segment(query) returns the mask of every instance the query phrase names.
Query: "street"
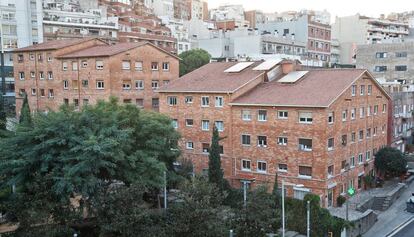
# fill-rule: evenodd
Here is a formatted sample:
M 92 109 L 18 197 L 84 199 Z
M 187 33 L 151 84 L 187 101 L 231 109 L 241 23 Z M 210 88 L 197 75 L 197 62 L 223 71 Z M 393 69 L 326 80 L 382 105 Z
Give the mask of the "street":
M 414 235 L 414 219 L 411 219 L 411 220 L 402 226 L 394 233 L 390 235 L 387 236 L 389 237 L 413 237 Z

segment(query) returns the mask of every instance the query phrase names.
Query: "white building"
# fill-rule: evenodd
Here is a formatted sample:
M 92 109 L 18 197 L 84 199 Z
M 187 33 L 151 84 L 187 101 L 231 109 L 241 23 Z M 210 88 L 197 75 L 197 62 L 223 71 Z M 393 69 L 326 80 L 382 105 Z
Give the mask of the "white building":
M 5 84 L 5 93 L 6 100 L 13 105 L 15 96 L 14 87 L 13 64 L 11 51 L 14 49 L 24 47 L 43 42 L 42 13 L 42 4 L 41 0 L 36 0 L 18 1 L 18 5 L 16 0 L 0 0 L 0 15 L 1 17 L 0 21 L 1 47 L 2 56 L 4 56 Z M 0 88 L 4 88 L 2 86 L 3 82 L 0 83 Z
M 383 43 L 395 43 L 402 42 L 405 37 L 409 35 L 409 27 L 407 23 L 396 21 L 392 21 L 385 19 L 378 19 L 357 15 L 342 17 L 337 17 L 334 24 L 332 26 L 332 39 L 338 40 L 341 52 L 340 59 L 340 64 L 355 64 L 355 57 L 357 45 Z
M 155 15 L 159 17 L 168 17 L 173 18 L 174 16 L 174 4 L 173 0 L 145 0 L 145 5 L 152 10 Z
M 204 4 L 202 0 L 192 0 L 191 3 L 191 19 L 197 19 L 201 20 L 203 19 L 204 9 Z
M 244 11 L 244 9 L 242 5 L 223 5 L 216 9 L 212 9 L 209 11 L 210 17 L 210 19 L 218 22 L 223 21 L 234 21 L 236 26 L 241 27 L 249 24 L 249 22 L 245 20 Z

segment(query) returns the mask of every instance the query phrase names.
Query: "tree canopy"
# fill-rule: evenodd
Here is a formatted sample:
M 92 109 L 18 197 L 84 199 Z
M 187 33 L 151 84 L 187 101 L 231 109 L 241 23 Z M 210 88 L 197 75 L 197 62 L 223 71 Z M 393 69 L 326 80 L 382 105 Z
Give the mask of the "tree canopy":
M 31 126 L 32 124 L 32 117 L 30 111 L 30 109 L 28 101 L 27 94 L 24 94 L 24 99 L 22 105 L 21 111 L 20 112 L 19 123 L 25 126 Z
M 179 56 L 181 59 L 179 68 L 179 72 L 180 76 L 182 76 L 194 70 L 199 68 L 204 65 L 209 63 L 210 61 L 211 55 L 206 51 L 202 49 L 193 49 L 188 51 L 187 51 L 180 54 Z
M 380 173 L 394 177 L 400 176 L 400 175 L 405 173 L 407 170 L 407 161 L 405 158 L 403 153 L 399 150 L 395 148 L 389 147 L 385 147 L 381 149 L 375 154 L 375 160 L 374 162 L 375 166 Z
M 0 95 L 0 130 L 5 130 L 6 128 L 6 116 L 5 107 L 4 98 L 1 92 Z
M 78 221 L 83 214 L 82 204 L 86 205 L 92 202 L 94 197 L 101 192 L 103 187 L 109 188 L 114 184 L 120 183 L 127 186 L 139 184 L 145 187 L 157 188 L 163 184 L 163 171 L 172 167 L 175 159 L 179 154 L 177 146 L 178 134 L 172 126 L 169 118 L 157 113 L 142 111 L 131 105 L 119 105 L 113 97 L 109 102 L 100 101 L 97 105 L 84 107 L 79 113 L 75 111 L 70 107 L 62 107 L 61 111 L 35 115 L 32 129 L 17 129 L 15 136 L 0 140 L 0 176 L 4 177 L 1 181 L 1 188 L 14 184 L 19 188 L 19 192 L 10 196 L 9 201 L 11 205 L 9 211 L 16 215 L 20 224 L 19 229 L 30 229 L 34 224 L 52 222 L 57 225 L 63 224 L 67 226 L 74 222 Z M 75 209 L 74 201 L 77 197 L 80 207 Z

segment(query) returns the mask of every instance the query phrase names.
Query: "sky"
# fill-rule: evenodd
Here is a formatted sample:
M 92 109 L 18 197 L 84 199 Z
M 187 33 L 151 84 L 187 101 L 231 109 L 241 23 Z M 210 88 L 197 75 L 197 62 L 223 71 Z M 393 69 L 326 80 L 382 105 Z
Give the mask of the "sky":
M 345 16 L 354 15 L 357 13 L 371 17 L 379 17 L 380 14 L 388 14 L 392 12 L 401 12 L 414 10 L 414 0 L 207 0 L 208 2 L 209 8 L 214 8 L 220 5 L 229 3 L 230 4 L 242 4 L 246 10 L 250 10 L 257 9 L 266 12 L 280 12 L 290 10 L 300 10 L 304 9 L 317 10 L 323 10 L 325 9 L 331 13 L 331 21 L 334 21 L 335 16 Z

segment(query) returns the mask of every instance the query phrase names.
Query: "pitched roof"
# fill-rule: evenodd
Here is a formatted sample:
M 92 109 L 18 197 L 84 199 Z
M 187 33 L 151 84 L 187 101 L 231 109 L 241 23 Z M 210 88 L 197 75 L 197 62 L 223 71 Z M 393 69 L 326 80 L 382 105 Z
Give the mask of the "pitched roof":
M 70 39 L 58 40 L 48 41 L 43 43 L 37 44 L 22 48 L 16 49 L 15 48 L 14 52 L 36 51 L 38 51 L 49 50 L 58 49 L 74 45 L 91 40 L 95 39 L 97 38 L 93 38 L 89 37 L 88 38 L 76 39 Z
M 239 62 L 214 62 L 205 65 L 200 68 L 177 79 L 162 87 L 158 92 L 217 92 L 221 93 L 232 92 L 252 80 L 264 73 L 264 71 L 255 71 L 251 69 L 263 62 L 256 62 L 240 72 L 234 73 L 223 72 Z
M 58 58 L 72 58 L 95 57 L 103 57 L 115 55 L 124 52 L 147 44 L 152 46 L 174 57 L 178 57 L 175 55 L 171 54 L 168 52 L 148 42 L 135 42 L 131 43 L 127 42 L 129 43 L 120 43 L 112 45 L 99 45 L 84 49 L 83 49 L 63 55 L 62 55 Z
M 296 82 L 291 84 L 285 83 L 281 83 L 276 80 L 270 82 L 264 83 L 233 101 L 232 104 L 253 105 L 286 106 L 311 107 L 328 107 L 333 102 L 363 74 L 368 71 L 362 69 L 325 69 L 321 70 L 311 70 L 302 78 Z

